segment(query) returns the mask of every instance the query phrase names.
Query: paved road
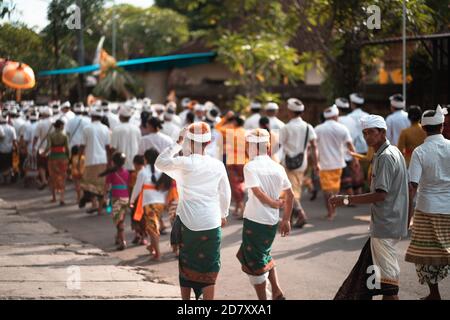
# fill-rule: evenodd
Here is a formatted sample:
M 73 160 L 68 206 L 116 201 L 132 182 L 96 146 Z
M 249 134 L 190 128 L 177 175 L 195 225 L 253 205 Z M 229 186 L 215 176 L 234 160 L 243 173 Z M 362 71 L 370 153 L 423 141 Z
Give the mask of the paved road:
M 309 215 L 309 224 L 302 230 L 294 230 L 288 238 L 277 236 L 273 248 L 273 255 L 277 263 L 280 282 L 288 299 L 332 299 L 338 289 L 358 258 L 361 249 L 368 237 L 368 206 L 339 209 L 338 216 L 334 222 L 324 221 L 320 218 L 326 214 L 321 196 L 315 202 L 305 200 L 303 204 Z M 165 283 L 177 285 L 177 262 L 170 250 L 168 235 L 161 237 L 162 261 L 157 263 L 151 262 L 145 248 L 141 246 L 132 247 L 122 252 L 114 252 L 114 227 L 110 216 L 94 216 L 86 214 L 75 205 L 72 186 L 68 187 L 69 191 L 67 197 L 69 204 L 63 208 L 49 202 L 49 192 L 21 188 L 17 186 L 13 188 L 0 187 L 0 196 L 7 201 L 19 203 L 21 214 L 31 217 L 40 217 L 59 230 L 68 232 L 75 238 L 105 250 L 111 256 L 119 259 L 122 266 L 140 267 L 146 269 L 152 278 Z M 229 225 L 223 230 L 222 266 L 217 285 L 217 299 L 256 299 L 247 277 L 243 274 L 235 255 L 240 245 L 242 222 L 234 220 L 231 216 Z M 409 240 L 399 242 L 398 248 L 402 273 L 400 299 L 417 299 L 427 294 L 426 288 L 418 283 L 413 265 L 404 261 L 404 256 Z M 441 283 L 442 297 L 450 300 L 450 277 Z M 129 230 L 127 234 L 129 243 L 133 238 Z M 127 231 L 129 228 L 129 221 L 127 221 Z

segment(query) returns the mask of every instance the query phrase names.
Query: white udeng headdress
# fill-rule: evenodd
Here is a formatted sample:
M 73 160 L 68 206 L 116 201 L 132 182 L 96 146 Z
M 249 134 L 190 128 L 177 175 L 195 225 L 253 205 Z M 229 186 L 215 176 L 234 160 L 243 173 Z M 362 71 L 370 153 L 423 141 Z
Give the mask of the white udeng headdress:
M 250 131 L 249 131 L 246 136 L 246 141 L 250 143 L 266 143 L 270 142 L 270 135 L 268 131 L 264 129 L 254 129 Z
M 436 109 L 436 114 L 432 117 L 426 117 L 426 115 L 431 111 L 429 110 L 424 112 L 421 122 L 422 126 L 433 125 L 438 125 L 444 123 L 445 119 L 445 115 L 449 114 L 447 108 L 442 108 L 439 104 Z
M 324 111 L 324 116 L 326 119 L 334 117 L 339 115 L 339 111 L 338 107 L 334 104 L 334 105 L 328 108 Z
M 188 128 L 186 135 L 187 138 L 196 142 L 202 143 L 209 142 L 210 142 L 212 138 L 211 133 L 210 127 L 207 123 L 203 122 L 199 122 L 197 123 L 191 124 Z M 206 132 L 202 132 L 204 128 L 206 128 Z M 193 128 L 194 133 L 191 132 L 192 128 Z
M 378 115 L 367 115 L 360 120 L 361 124 L 362 130 L 372 128 L 376 128 L 383 129 L 387 130 L 387 126 L 385 121 L 384 118 Z

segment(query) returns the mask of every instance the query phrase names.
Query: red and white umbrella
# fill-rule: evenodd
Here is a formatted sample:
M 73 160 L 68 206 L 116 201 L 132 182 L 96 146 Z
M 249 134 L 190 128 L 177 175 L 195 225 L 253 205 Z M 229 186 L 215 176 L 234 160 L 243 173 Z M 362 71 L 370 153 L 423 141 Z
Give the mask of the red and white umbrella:
M 34 72 L 31 67 L 23 63 L 16 62 L 12 61 L 8 61 L 2 72 L 2 80 L 5 85 L 13 89 L 21 90 L 24 89 L 31 89 L 36 85 Z

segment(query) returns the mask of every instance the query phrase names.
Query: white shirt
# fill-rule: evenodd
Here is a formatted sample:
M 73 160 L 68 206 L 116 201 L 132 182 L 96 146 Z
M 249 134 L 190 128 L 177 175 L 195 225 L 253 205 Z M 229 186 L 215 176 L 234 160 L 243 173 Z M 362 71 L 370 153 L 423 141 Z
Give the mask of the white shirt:
M 134 170 L 133 161 L 134 156 L 138 154 L 141 135 L 140 129 L 130 123 L 122 123 L 116 127 L 112 132 L 111 141 L 111 147 L 115 149 L 116 151 L 124 153 L 126 156 L 126 161 L 124 167 L 130 171 Z
M 179 203 L 177 209 L 177 214 L 185 226 L 191 230 L 196 231 L 211 230 L 221 226 L 221 218 L 227 218 L 231 200 L 231 190 L 230 185 L 225 167 L 222 162 L 207 155 L 203 155 L 193 154 L 189 156 L 174 157 L 182 148 L 178 143 L 163 151 L 157 159 L 155 164 L 157 168 L 176 180 L 179 197 Z
M 120 121 L 118 115 L 115 114 L 109 111 L 105 113 L 105 117 L 107 117 L 109 124 L 109 126 L 110 130 L 114 130 L 119 124 L 120 126 Z
M 160 132 L 168 136 L 175 142 L 178 140 L 181 129 L 178 125 L 174 123 L 174 120 L 170 121 L 165 121 L 162 126 L 163 127 Z
M 18 138 L 20 137 L 20 133 L 23 126 L 25 125 L 26 121 L 19 117 L 12 120 L 12 125 L 14 128 L 16 133 L 16 137 Z
M 349 130 L 343 125 L 333 120 L 327 120 L 322 124 L 318 125 L 315 129 L 318 144 L 319 156 L 319 162 L 321 170 L 332 170 L 344 168 L 346 166 L 345 159 L 346 144 L 352 141 Z
M 36 127 L 35 135 L 38 139 L 37 141 L 36 148 L 39 148 L 38 152 L 42 153 L 44 152 L 47 146 L 47 139 L 50 133 L 54 130 L 53 123 L 51 118 L 47 118 L 39 121 Z
M 270 197 L 274 199 L 278 199 L 283 191 L 291 188 L 291 184 L 287 176 L 285 169 L 274 161 L 273 161 L 268 155 L 254 157 L 244 168 L 245 189 L 249 189 L 248 194 L 248 200 L 245 207 L 244 213 L 244 217 L 250 220 L 261 224 L 270 225 L 276 225 L 279 221 L 279 209 L 275 209 L 261 203 L 253 193 L 251 188 L 258 187 Z
M 149 165 L 145 166 L 138 174 L 134 188 L 130 199 L 130 203 L 134 203 L 138 197 L 142 189 L 144 184 L 149 185 L 154 185 L 152 181 L 152 174 L 151 169 Z M 165 204 L 168 191 L 149 190 L 143 190 L 143 205 L 158 204 Z M 155 177 L 157 181 L 163 173 L 155 168 Z
M 0 152 L 3 153 L 11 153 L 13 148 L 13 141 L 17 140 L 16 132 L 15 131 L 14 127 L 8 124 L 0 124 L 3 134 L 4 135 L 2 139 L 0 139 Z
M 61 118 L 63 118 L 63 121 L 67 124 L 71 119 L 75 118 L 76 114 L 70 110 L 71 111 L 65 112 L 67 113 L 62 112 L 61 114 Z
M 259 122 L 261 118 L 261 115 L 258 113 L 256 113 L 252 115 L 247 119 L 245 121 L 244 127 L 246 130 L 250 130 L 259 128 Z
M 94 121 L 85 127 L 83 134 L 81 145 L 85 145 L 85 166 L 91 166 L 101 164 L 107 164 L 107 159 L 106 146 L 110 145 L 110 132 L 107 126 L 103 125 L 100 121 Z
M 211 143 L 207 145 L 205 149 L 205 153 L 213 158 L 215 158 L 221 161 L 223 160 L 223 154 L 222 150 L 223 142 L 223 137 L 221 133 L 216 130 L 212 128 L 211 130 L 212 140 L 211 138 Z
M 425 213 L 446 214 L 450 215 L 450 147 L 450 140 L 445 139 L 442 135 L 433 135 L 425 139 L 424 143 L 416 148 L 413 152 L 409 168 L 410 181 L 418 184 L 417 209 Z
M 82 141 L 83 134 L 84 128 L 91 122 L 87 118 L 81 115 L 76 115 L 73 119 L 69 120 L 66 126 L 65 125 L 65 130 L 69 138 L 69 147 L 71 148 L 74 146 L 81 145 Z
M 32 145 L 35 135 L 36 129 L 38 122 L 31 123 L 31 122 L 25 126 L 25 130 L 23 136 L 24 141 L 27 143 L 27 150 L 29 154 L 32 154 Z
M 353 118 L 348 115 L 339 117 L 338 122 L 342 124 L 349 130 L 353 142 L 354 144 L 356 139 L 360 133 L 358 130 L 358 126 Z M 346 161 L 351 161 L 354 159 L 348 151 L 346 146 L 345 162 Z
M 151 133 L 147 135 L 142 137 L 140 141 L 139 146 L 138 154 L 140 155 L 144 155 L 145 151 L 152 148 L 156 149 L 160 154 L 165 148 L 172 146 L 174 142 L 173 141 L 170 137 L 160 132 L 156 132 L 158 133 Z
M 180 118 L 182 127 L 184 127 L 186 124 L 186 120 L 187 114 L 191 111 L 188 109 L 186 109 L 181 112 L 180 111 L 179 118 Z
M 351 117 L 355 120 L 357 128 L 357 134 L 353 141 L 354 143 L 355 149 L 357 153 L 366 154 L 368 151 L 368 147 L 362 132 L 361 119 L 369 114 L 361 109 L 359 108 L 358 108 L 348 115 Z
M 307 122 L 303 121 L 301 117 L 298 117 L 291 120 L 280 130 L 279 141 L 283 149 L 284 155 L 282 158 L 282 163 L 285 164 L 285 154 L 292 158 L 304 151 L 304 158 L 302 166 L 294 171 L 305 171 L 307 167 L 308 163 L 308 154 L 307 152 L 309 143 L 317 138 L 316 134 L 313 127 L 309 124 Z M 309 130 L 307 141 L 306 150 L 304 150 L 307 127 Z
M 174 114 L 172 117 L 172 122 L 180 128 L 184 125 L 183 124 L 182 120 L 178 115 Z
M 408 118 L 408 113 L 403 110 L 398 110 L 393 113 L 386 118 L 387 132 L 386 137 L 393 145 L 397 145 L 402 130 L 410 127 L 411 125 L 410 121 Z
M 275 116 L 273 117 L 269 117 L 270 122 L 269 124 L 270 126 L 270 130 L 279 130 L 285 126 L 285 123 L 276 117 Z

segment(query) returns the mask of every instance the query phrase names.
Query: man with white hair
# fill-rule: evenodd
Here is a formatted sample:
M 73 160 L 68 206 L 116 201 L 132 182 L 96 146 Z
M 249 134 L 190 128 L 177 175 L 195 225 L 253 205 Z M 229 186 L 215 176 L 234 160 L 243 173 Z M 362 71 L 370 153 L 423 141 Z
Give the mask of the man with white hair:
M 175 115 L 173 109 L 169 109 L 164 113 L 163 118 L 164 123 L 163 121 L 161 132 L 166 135 L 172 138 L 172 139 L 175 143 L 178 139 L 181 129 L 178 125 L 174 123 L 174 117 Z
M 182 300 L 189 300 L 193 288 L 197 299 L 202 293 L 205 300 L 214 300 L 215 283 L 220 269 L 220 251 L 222 228 L 226 223 L 231 200 L 231 192 L 230 185 L 224 163 L 205 154 L 205 149 L 211 140 L 211 131 L 208 124 L 201 122 L 191 125 L 181 133 L 177 143 L 163 151 L 156 161 L 155 166 L 176 181 L 179 198 L 177 213 L 181 221 L 181 232 L 180 237 L 181 243 L 179 255 L 179 276 Z M 183 156 L 174 156 L 183 150 Z
M 343 170 L 341 181 L 341 189 L 345 191 L 347 195 L 360 194 L 364 183 L 364 175 L 358 160 L 353 158 L 353 157 L 348 150 L 346 150 L 345 157 L 346 166 Z M 354 118 L 350 116 L 351 110 L 349 101 L 345 98 L 336 98 L 335 103 L 338 108 L 341 115 L 339 117 L 338 122 L 344 125 L 349 131 L 354 145 L 359 135 L 361 135 L 360 126 L 356 122 Z
M 368 150 L 368 147 L 363 135 L 361 126 L 360 122 L 363 117 L 370 115 L 363 110 L 364 105 L 365 101 L 364 97 L 358 93 L 352 93 L 350 96 L 350 106 L 353 111 L 348 115 L 355 120 L 357 127 L 357 136 L 353 139 L 356 152 L 360 154 L 367 154 Z
M 290 222 L 294 196 L 291 184 L 283 167 L 272 160 L 268 154 L 270 143 L 270 135 L 268 131 L 263 129 L 253 129 L 246 135 L 246 151 L 251 161 L 244 166 L 245 188 L 249 190 L 249 196 L 245 207 L 242 237 L 242 243 L 238 252 L 237 257 L 242 265 L 242 269 L 249 277 L 251 283 L 255 289 L 258 299 L 267 300 L 266 291 L 267 279 L 271 283 L 272 295 L 272 300 L 286 300 L 278 283 L 275 262 L 271 255 L 271 248 L 278 229 L 283 237 L 287 236 L 290 232 L 291 228 Z M 280 223 L 279 212 L 280 208 L 284 208 L 284 213 Z M 284 199 L 282 199 L 282 193 L 284 193 Z
M 110 153 L 111 155 L 117 152 L 124 153 L 126 156 L 126 160 L 124 168 L 130 172 L 134 171 L 133 160 L 134 156 L 138 154 L 140 140 L 141 138 L 141 133 L 138 127 L 130 123 L 130 119 L 133 114 L 133 109 L 129 106 L 121 105 L 119 112 L 119 119 L 121 123 L 112 130 L 111 141 L 111 149 Z
M 416 148 L 413 152 L 409 168 L 410 194 L 410 199 L 414 199 L 418 190 L 417 203 L 415 209 L 411 200 L 409 210 L 409 220 L 414 219 L 412 230 L 411 242 L 406 254 L 406 261 L 415 264 L 417 275 L 421 284 L 427 284 L 430 292 L 428 296 L 422 299 L 429 300 L 441 300 L 438 284 L 450 274 L 450 167 L 449 163 L 450 155 L 450 142 L 442 135 L 445 116 L 448 112 L 446 108 L 438 107 L 434 110 L 429 110 L 423 113 L 421 124 L 427 135 L 424 143 Z
M 284 122 L 277 118 L 278 110 L 279 112 L 279 107 L 277 103 L 273 102 L 270 102 L 266 104 L 264 109 L 267 117 L 269 118 L 270 124 L 270 130 L 279 130 L 285 126 Z
M 53 113 L 51 108 L 47 106 L 40 108 L 39 115 L 40 113 L 40 119 L 36 127 L 36 132 L 33 141 L 33 152 L 36 153 L 37 161 L 37 166 L 38 166 L 41 185 L 39 187 L 41 190 L 45 188 L 48 183 L 47 177 L 48 165 L 48 159 L 45 153 L 47 146 L 47 141 L 50 134 L 54 130 L 52 117 Z
M 325 109 L 324 116 L 326 121 L 315 128 L 317 139 L 319 154 L 319 160 L 320 170 L 319 174 L 322 191 L 323 191 L 328 212 L 327 219 L 330 221 L 334 220 L 336 213 L 335 208 L 328 203 L 329 198 L 338 193 L 340 189 L 342 172 L 346 165 L 345 160 L 345 154 L 346 150 L 354 151 L 354 147 L 352 141 L 349 130 L 343 125 L 338 122 L 339 111 L 336 105 Z
M 16 132 L 12 126 L 8 124 L 8 119 L 0 113 L 0 173 L 3 178 L 3 184 L 7 184 L 8 178 L 12 176 L 12 165 L 13 151 L 18 149 Z
M 63 120 L 65 124 L 68 124 L 68 120 L 69 121 L 75 117 L 75 114 L 72 110 L 71 112 L 71 103 L 68 101 L 67 101 L 63 103 L 61 107 L 61 120 Z
M 290 120 L 280 131 L 279 142 L 283 149 L 283 155 L 281 162 L 285 169 L 294 193 L 294 216 L 297 220 L 293 226 L 301 228 L 306 224 L 306 215 L 301 204 L 301 197 L 304 174 L 308 166 L 308 152 L 311 147 L 313 162 L 313 168 L 318 175 L 319 170 L 318 163 L 317 138 L 314 129 L 310 124 L 303 120 L 301 116 L 305 109 L 305 105 L 298 99 L 292 98 L 287 101 L 288 112 Z
M 78 163 L 81 163 L 82 156 L 85 155 L 85 170 L 81 182 L 81 188 L 84 192 L 83 197 L 80 201 L 79 206 L 82 209 L 88 201 L 92 201 L 92 208 L 87 211 L 87 213 L 93 213 L 98 211 L 99 216 L 102 212 L 102 208 L 104 200 L 104 195 L 105 177 L 98 176 L 106 170 L 108 161 L 108 153 L 110 146 L 110 132 L 107 126 L 101 123 L 103 113 L 101 107 L 94 107 L 91 111 L 91 123 L 84 128 L 80 149 Z
M 411 122 L 408 118 L 408 114 L 405 110 L 405 103 L 402 94 L 395 94 L 389 98 L 391 107 L 392 114 L 387 117 L 386 120 L 387 128 L 387 132 L 386 137 L 392 144 L 397 146 L 401 131 L 411 126 Z
M 66 133 L 69 139 L 69 148 L 72 149 L 72 147 L 81 145 L 84 128 L 91 122 L 83 115 L 85 108 L 82 102 L 79 102 L 74 105 L 74 111 L 75 117 L 69 120 L 65 128 Z
M 114 114 L 111 110 L 111 105 L 109 102 L 105 101 L 101 102 L 103 117 L 107 118 L 110 130 L 114 130 L 114 128 L 120 124 L 120 121 L 118 115 Z
M 330 203 L 333 207 L 354 204 L 371 204 L 371 226 L 370 237 L 363 249 L 357 263 L 337 293 L 335 299 L 369 299 L 377 295 L 383 295 L 383 300 L 398 300 L 399 282 L 400 269 L 395 246 L 401 238 L 406 237 L 408 233 L 408 174 L 404 157 L 398 148 L 392 145 L 386 138 L 387 124 L 381 116 L 369 115 L 361 120 L 364 136 L 368 145 L 375 150 L 372 169 L 372 179 L 369 193 L 351 196 L 335 196 L 330 199 Z
M 253 100 L 250 104 L 250 110 L 252 114 L 252 115 L 248 117 L 245 121 L 244 128 L 247 130 L 255 129 L 259 128 L 259 121 L 261 118 L 261 111 L 262 107 L 261 103 L 254 101 Z
M 191 99 L 189 98 L 183 98 L 181 101 L 181 105 L 183 109 L 184 110 L 180 112 L 179 116 L 181 120 L 182 126 L 183 128 L 186 124 L 186 119 L 187 115 L 191 110 L 190 111 Z

